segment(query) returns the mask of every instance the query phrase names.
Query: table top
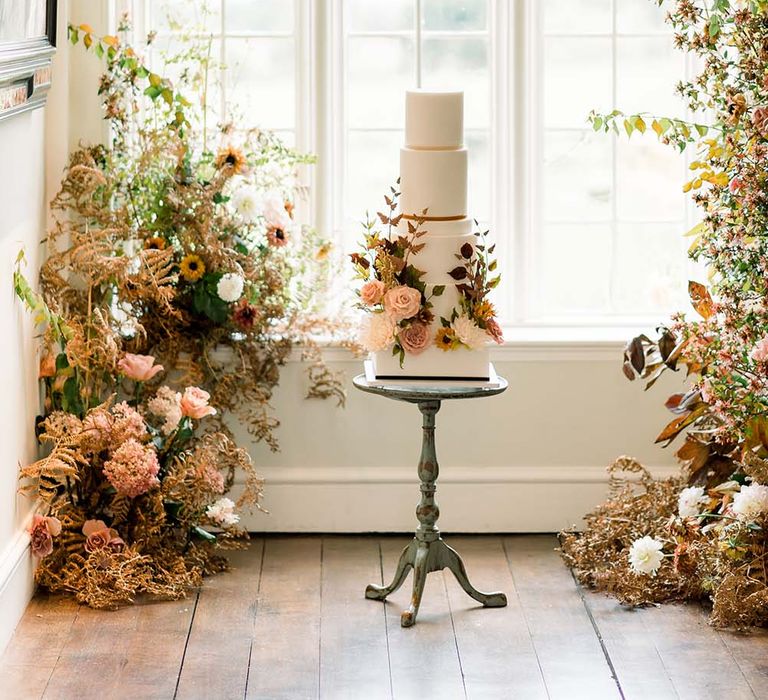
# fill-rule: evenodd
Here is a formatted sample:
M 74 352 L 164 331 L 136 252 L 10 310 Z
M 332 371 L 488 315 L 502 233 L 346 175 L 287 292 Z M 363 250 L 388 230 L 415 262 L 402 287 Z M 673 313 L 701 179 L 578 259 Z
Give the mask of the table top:
M 384 396 L 389 398 L 416 403 L 423 401 L 438 401 L 454 399 L 464 399 L 484 397 L 500 394 L 507 389 L 508 383 L 504 378 L 498 376 L 499 386 L 487 386 L 456 383 L 456 385 L 431 386 L 427 384 L 420 385 L 416 381 L 400 382 L 393 380 L 384 384 L 370 384 L 363 373 L 353 379 L 354 386 L 363 391 Z

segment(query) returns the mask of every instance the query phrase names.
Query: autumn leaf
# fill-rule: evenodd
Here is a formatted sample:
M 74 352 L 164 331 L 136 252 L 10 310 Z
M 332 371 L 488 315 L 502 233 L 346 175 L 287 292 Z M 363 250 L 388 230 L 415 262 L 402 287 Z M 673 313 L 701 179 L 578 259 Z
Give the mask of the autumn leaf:
M 712 298 L 708 290 L 703 284 L 693 281 L 689 281 L 688 290 L 693 308 L 705 319 L 710 318 L 714 313 L 714 306 Z
M 449 272 L 449 274 L 453 279 L 458 280 L 456 281 L 466 279 L 467 275 L 467 271 L 464 267 L 458 266 Z

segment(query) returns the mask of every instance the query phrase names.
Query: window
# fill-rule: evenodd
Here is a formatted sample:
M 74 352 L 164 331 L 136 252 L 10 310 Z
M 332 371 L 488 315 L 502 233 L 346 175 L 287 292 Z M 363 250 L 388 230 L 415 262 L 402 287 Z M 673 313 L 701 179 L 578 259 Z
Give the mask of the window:
M 522 325 L 622 324 L 654 320 L 682 304 L 686 268 L 684 231 L 692 216 L 681 189 L 685 160 L 649 136 L 629 141 L 592 133 L 585 116 L 591 109 L 651 110 L 661 114 L 685 114 L 671 91 L 686 69 L 684 55 L 674 50 L 661 10 L 647 0 L 236 0 L 208 0 L 206 13 L 200 11 L 201 3 L 178 0 L 137 0 L 137 29 L 157 28 L 160 49 L 193 24 L 211 39 L 211 52 L 228 68 L 211 83 L 219 116 L 242 116 L 246 122 L 275 129 L 290 143 L 319 155 L 318 165 L 311 171 L 312 205 L 308 217 L 324 230 L 333 231 L 344 250 L 352 246 L 366 211 L 374 212 L 398 172 L 399 149 L 403 142 L 404 90 L 412 87 L 465 89 L 466 142 L 470 150 L 469 211 L 495 234 L 506 278 L 496 301 L 507 321 Z

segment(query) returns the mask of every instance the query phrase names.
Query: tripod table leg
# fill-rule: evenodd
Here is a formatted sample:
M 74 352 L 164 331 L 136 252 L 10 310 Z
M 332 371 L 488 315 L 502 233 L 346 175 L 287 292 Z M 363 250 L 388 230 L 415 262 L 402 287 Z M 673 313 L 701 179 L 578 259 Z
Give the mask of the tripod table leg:
M 485 593 L 480 591 L 473 587 L 469 580 L 464 564 L 459 554 L 451 547 L 443 543 L 444 546 L 442 554 L 444 559 L 445 565 L 455 576 L 460 585 L 466 593 L 486 607 L 503 607 L 507 605 L 507 600 L 506 595 L 502 592 Z
M 413 549 L 413 542 L 404 548 L 399 559 L 392 581 L 388 586 L 381 586 L 373 584 L 368 585 L 365 592 L 365 597 L 369 599 L 379 600 L 383 600 L 389 595 L 399 589 L 407 576 L 409 568 L 413 566 L 413 558 L 411 550 Z

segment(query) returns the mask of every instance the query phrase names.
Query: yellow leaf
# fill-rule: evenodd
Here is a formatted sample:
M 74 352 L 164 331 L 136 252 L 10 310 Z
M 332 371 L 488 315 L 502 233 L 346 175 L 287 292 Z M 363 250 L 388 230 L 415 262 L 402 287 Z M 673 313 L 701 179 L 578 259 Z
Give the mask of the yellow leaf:
M 90 48 L 93 42 L 91 33 L 88 33 L 84 35 L 83 40 L 84 45 L 86 49 Z
M 660 138 L 663 132 L 663 129 L 660 123 L 655 119 L 652 122 L 652 127 L 653 131 L 657 134 Z
M 119 37 L 112 35 L 106 35 L 101 38 L 103 43 L 109 46 L 116 47 L 119 43 Z
M 642 117 L 638 116 L 635 119 L 634 124 L 635 128 L 642 134 L 646 132 L 646 124 Z
M 704 222 L 700 222 L 684 234 L 684 237 L 694 236 L 704 231 L 706 227 Z
M 88 24 L 79 24 L 79 29 L 86 33 L 91 34 L 95 33 L 94 32 L 93 28 Z
M 694 182 L 690 181 L 684 184 L 682 189 L 684 193 L 685 193 L 689 192 L 692 188 L 693 183 Z

